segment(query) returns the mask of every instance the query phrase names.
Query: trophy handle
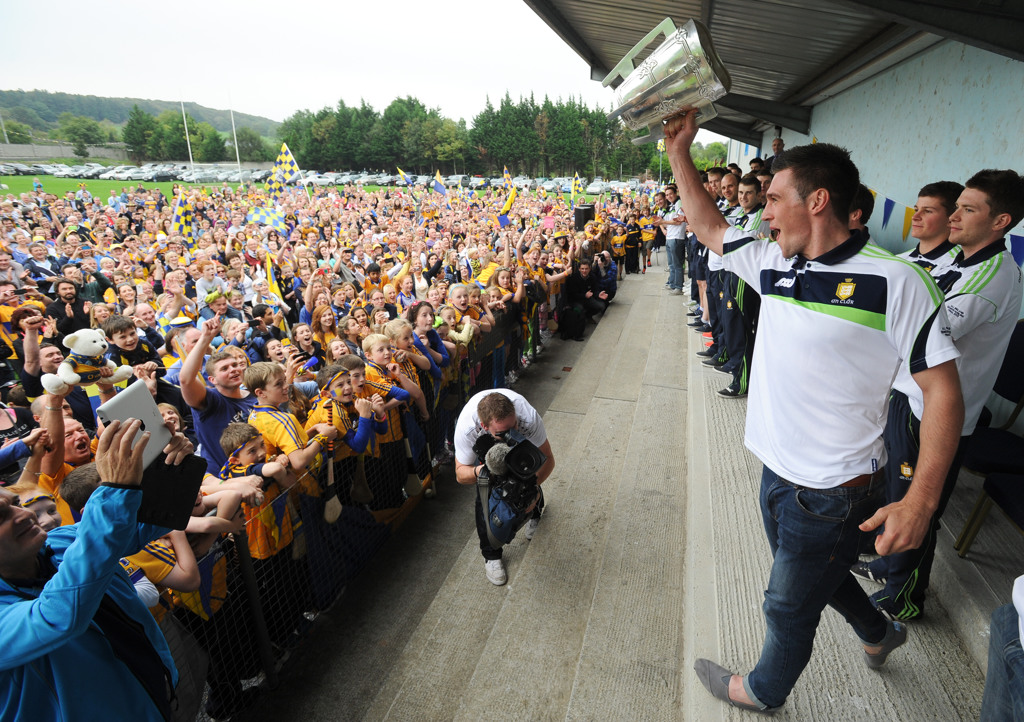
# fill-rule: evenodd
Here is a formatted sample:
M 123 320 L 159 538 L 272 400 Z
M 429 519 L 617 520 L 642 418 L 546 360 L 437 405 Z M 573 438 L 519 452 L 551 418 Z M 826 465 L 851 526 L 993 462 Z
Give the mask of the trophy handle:
M 639 53 L 643 50 L 659 35 L 663 35 L 667 39 L 677 28 L 671 17 L 666 17 L 661 23 L 654 28 L 629 51 L 609 73 L 602 82 L 602 87 L 607 87 L 617 78 L 625 79 L 634 69 L 633 61 Z

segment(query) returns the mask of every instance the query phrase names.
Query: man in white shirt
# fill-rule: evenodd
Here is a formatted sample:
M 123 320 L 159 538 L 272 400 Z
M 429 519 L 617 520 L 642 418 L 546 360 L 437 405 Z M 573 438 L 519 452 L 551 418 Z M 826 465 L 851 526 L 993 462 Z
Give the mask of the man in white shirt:
M 536 445 L 548 459 L 537 473 L 537 486 L 541 485 L 554 468 L 554 457 L 541 417 L 522 395 L 507 389 L 481 391 L 469 399 L 460 414 L 454 433 L 456 476 L 458 483 L 466 485 L 476 484 L 484 465 L 474 448 L 479 438 L 489 434 L 497 440 L 503 440 L 508 434 L 513 432 Z M 502 548 L 494 547 L 488 537 L 483 507 L 477 494 L 476 507 L 476 525 L 488 580 L 499 586 L 506 583 L 507 576 L 502 559 Z M 527 541 L 533 538 L 543 507 L 542 493 L 524 530 Z
M 666 238 L 666 248 L 669 266 L 669 277 L 668 284 L 671 295 L 683 295 L 684 274 L 685 240 L 687 227 L 676 185 L 670 183 L 665 189 L 665 195 L 670 207 L 665 213 L 664 217 L 655 219 L 653 224 L 661 226 L 664 230 Z
M 874 544 L 882 556 L 920 545 L 938 500 L 964 415 L 955 362 L 958 352 L 950 339 L 943 301 L 926 275 L 848 229 L 851 204 L 860 176 L 845 150 L 829 144 L 804 145 L 775 160 L 776 169 L 763 218 L 769 221 L 773 242 L 729 226 L 705 190 L 689 152 L 697 132 L 696 109 L 670 119 L 665 128 L 668 155 L 687 210 L 687 219 L 701 243 L 722 256 L 726 267 L 759 291 L 762 301 L 750 388 L 745 444 L 764 464 L 759 505 L 773 560 L 763 608 L 768 629 L 759 662 L 747 676 L 737 675 L 709 660 L 698 659 L 694 670 L 711 695 L 734 706 L 767 714 L 782 706 L 811 656 L 816 629 L 826 605 L 843 615 L 859 639 L 868 668 L 881 668 L 890 653 L 906 641 L 906 626 L 884 619 L 849 571 L 857 559 L 863 533 L 886 527 Z M 923 391 L 922 452 L 915 484 L 901 501 L 879 508 L 881 481 L 876 471 L 885 463 L 883 424 L 891 380 L 905 363 Z

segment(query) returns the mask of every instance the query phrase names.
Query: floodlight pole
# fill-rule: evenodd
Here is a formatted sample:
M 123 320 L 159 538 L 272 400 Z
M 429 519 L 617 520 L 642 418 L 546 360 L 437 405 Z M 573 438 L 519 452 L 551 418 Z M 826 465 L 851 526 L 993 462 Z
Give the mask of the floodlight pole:
M 183 119 L 185 137 L 188 149 L 191 171 L 192 171 L 193 179 L 195 178 L 194 167 L 194 163 L 191 149 L 190 140 L 187 127 L 187 119 L 184 108 L 183 101 L 180 101 Z
M 240 163 L 240 157 L 234 120 L 233 113 L 233 109 L 229 109 L 231 120 L 233 139 L 234 145 L 236 152 L 236 161 L 239 172 L 239 182 L 242 183 L 242 171 Z
M 10 144 L 2 116 L 2 112 L 0 112 L 0 129 L 2 129 L 5 144 Z

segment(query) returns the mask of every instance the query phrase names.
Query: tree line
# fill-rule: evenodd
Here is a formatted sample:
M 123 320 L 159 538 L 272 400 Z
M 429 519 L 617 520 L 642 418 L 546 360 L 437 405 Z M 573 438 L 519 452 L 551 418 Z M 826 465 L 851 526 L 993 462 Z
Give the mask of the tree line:
M 647 132 L 632 132 L 616 121 L 608 121 L 606 109 L 592 108 L 573 98 L 553 101 L 546 96 L 539 104 L 532 95 L 514 102 L 507 92 L 496 107 L 488 98 L 484 108 L 473 118 L 471 129 L 463 119 L 455 120 L 443 116 L 438 108 L 429 109 L 415 97 L 396 98 L 380 113 L 364 101 L 353 107 L 340 100 L 335 108 L 326 107 L 318 111 L 301 110 L 286 119 L 278 129 L 279 138 L 287 143 L 301 168 L 321 170 L 393 170 L 399 167 L 409 173 L 459 173 L 499 175 L 506 166 L 513 175 L 543 176 L 630 177 L 647 172 L 657 176 L 660 165 L 668 173 L 668 160 L 658 154 L 655 144 L 633 145 L 632 139 Z M 711 143 L 706 149 L 698 143 L 694 149 L 700 168 L 726 155 L 724 143 Z
M 228 159 L 230 155 L 225 137 L 209 123 L 196 121 L 188 112 L 183 118 L 181 112 L 165 111 L 155 117 L 135 105 L 130 112 L 121 134 L 126 150 L 134 161 L 153 160 L 183 160 L 187 158 L 190 143 L 193 157 L 198 162 L 213 163 Z M 236 130 L 239 157 L 242 161 L 267 162 L 276 156 L 273 146 L 250 127 L 241 127 Z M 188 141 L 185 134 L 186 123 L 188 130 Z

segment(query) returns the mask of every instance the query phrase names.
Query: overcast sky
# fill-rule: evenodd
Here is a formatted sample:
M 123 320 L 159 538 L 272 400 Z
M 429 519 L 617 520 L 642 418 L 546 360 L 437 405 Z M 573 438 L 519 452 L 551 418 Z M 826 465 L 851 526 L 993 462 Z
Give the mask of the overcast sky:
M 6 3 L 1 16 L 7 30 L 0 65 L 0 85 L 5 89 L 36 89 L 103 96 L 193 101 L 212 108 L 228 108 L 281 121 L 299 109 L 317 110 L 342 100 L 354 106 L 364 99 L 380 112 L 396 97 L 412 96 L 447 116 L 469 122 L 483 108 L 488 94 L 495 105 L 508 90 L 513 99 L 534 93 L 535 99 L 579 97 L 589 106 L 609 109 L 614 92 L 589 79 L 589 67 L 521 0 L 460 0 L 368 2 L 304 0 L 292 3 L 266 0 L 159 3 L 113 1 L 84 8 L 79 1 L 51 0 L 44 9 L 31 3 Z M 721 138 L 702 131 L 703 143 Z

